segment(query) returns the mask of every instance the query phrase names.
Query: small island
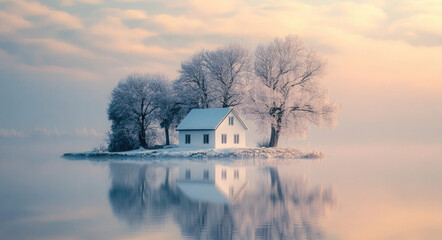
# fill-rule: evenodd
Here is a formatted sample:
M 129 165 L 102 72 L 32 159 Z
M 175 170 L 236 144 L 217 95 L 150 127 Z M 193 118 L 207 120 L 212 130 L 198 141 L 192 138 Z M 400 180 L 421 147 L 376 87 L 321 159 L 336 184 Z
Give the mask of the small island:
M 314 152 L 304 153 L 294 148 L 268 148 L 264 147 L 244 148 L 207 149 L 184 148 L 180 148 L 176 146 L 170 146 L 170 147 L 159 149 L 140 149 L 123 152 L 107 152 L 93 151 L 73 153 L 66 153 L 62 156 L 69 159 L 152 159 L 180 159 L 184 158 L 189 159 L 222 159 L 226 160 L 257 159 L 277 160 L 286 159 L 320 159 L 324 158 L 324 154 L 320 152 Z
M 310 125 L 334 127 L 338 105 L 329 99 L 326 91 L 319 80 L 325 65 L 324 60 L 312 49 L 306 46 L 297 36 L 290 35 L 283 38 L 276 38 L 268 44 L 261 44 L 252 51 L 244 45 L 234 43 L 211 50 L 200 50 L 181 64 L 178 79 L 171 81 L 163 74 L 132 74 L 121 80 L 111 93 L 109 106 L 107 112 L 111 125 L 106 145 L 94 151 L 78 153 L 65 153 L 64 157 L 86 158 L 101 157 L 183 158 L 239 158 L 243 159 L 260 158 L 292 159 L 307 158 L 322 158 L 323 154 L 315 152 L 305 154 L 294 148 L 278 148 L 280 136 L 298 137 L 307 135 Z M 254 122 L 255 130 L 267 135 L 259 146 L 248 148 L 251 142 L 246 143 L 248 128 L 240 114 L 248 120 Z
M 137 158 L 150 159 L 155 158 L 168 159 L 191 158 L 218 159 L 299 159 L 310 159 L 323 158 L 323 154 L 318 152 L 304 153 L 294 148 L 279 148 L 257 147 L 248 148 L 245 146 L 247 127 L 237 112 L 232 108 L 210 108 L 206 109 L 193 109 L 181 122 L 176 129 L 179 131 L 179 146 L 168 146 L 155 149 L 146 149 L 142 148 L 130 151 L 119 152 L 99 151 L 100 150 L 77 153 L 66 153 L 63 157 L 70 158 Z

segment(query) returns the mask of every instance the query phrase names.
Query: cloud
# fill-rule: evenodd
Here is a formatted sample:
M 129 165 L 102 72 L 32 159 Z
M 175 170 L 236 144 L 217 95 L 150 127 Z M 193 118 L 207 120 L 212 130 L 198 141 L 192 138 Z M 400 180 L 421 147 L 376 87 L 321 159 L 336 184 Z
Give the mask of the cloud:
M 39 16 L 33 27 L 37 29 L 45 24 L 50 26 L 50 22 L 66 23 L 65 27 L 76 30 L 69 39 L 62 40 L 63 35 L 56 30 L 49 36 L 29 34 L 17 41 L 28 46 L 35 45 L 34 57 L 53 60 L 53 54 L 67 62 L 70 57 L 77 56 L 90 59 L 101 56 L 103 60 L 97 60 L 95 64 L 90 64 L 75 66 L 59 66 L 55 63 L 41 62 L 38 67 L 51 72 L 61 72 L 65 73 L 78 70 L 81 77 L 91 79 L 103 74 L 95 71 L 113 71 L 117 69 L 130 69 L 146 63 L 146 69 L 155 64 L 175 75 L 179 61 L 199 48 L 216 46 L 228 42 L 245 39 L 253 45 L 263 41 L 268 41 L 275 37 L 290 34 L 299 34 L 317 49 L 336 54 L 348 48 L 346 44 L 362 39 L 373 38 L 373 33 L 384 34 L 377 39 L 395 39 L 400 38 L 409 40 L 416 36 L 420 38 L 434 39 L 430 35 L 438 32 L 440 27 L 430 22 L 438 20 L 425 14 L 433 13 L 422 3 L 417 7 L 409 2 L 396 7 L 395 12 L 409 13 L 414 7 L 424 15 L 418 17 L 397 19 L 388 29 L 389 10 L 382 4 L 339 2 L 316 4 L 298 1 L 260 1 L 252 3 L 243 1 L 204 2 L 197 0 L 189 0 L 187 6 L 178 12 L 173 12 L 173 7 L 156 0 L 141 1 L 131 4 L 118 6 L 118 1 L 111 4 L 103 1 L 93 13 L 80 19 L 66 12 L 60 11 L 36 2 L 18 0 L 8 4 L 7 9 L 16 14 L 18 26 L 26 27 L 26 17 Z M 144 7 L 153 2 L 162 6 L 162 11 L 155 11 Z M 20 68 L 36 71 L 33 67 L 22 64 Z M 105 62 L 112 62 L 112 68 L 104 69 Z M 420 34 L 421 30 L 409 30 L 425 28 L 426 34 Z M 99 1 L 92 0 L 87 3 L 99 3 Z M 9 27 L 5 26 L 5 31 L 9 31 Z M 127 5 L 133 9 L 125 9 Z M 77 3 L 86 1 L 71 1 Z M 409 31 L 410 36 L 404 36 Z M 172 40 L 175 44 L 169 44 Z M 43 47 L 47 52 L 43 52 Z
M 389 29 L 391 35 L 397 38 L 402 39 L 412 44 L 419 45 L 435 46 L 442 45 L 442 14 L 437 15 L 423 14 L 419 14 L 397 20 L 391 24 Z
M 187 6 L 178 12 L 173 12 L 174 7 L 156 0 L 141 1 L 128 5 L 108 4 L 103 2 L 89 15 L 79 18 L 66 12 L 60 11 L 36 2 L 17 1 L 7 4 L 8 15 L 2 17 L 15 18 L 17 27 L 38 29 L 43 25 L 67 23 L 65 27 L 50 32 L 46 30 L 49 34 L 29 33 L 14 42 L 27 47 L 26 56 L 17 56 L 15 69 L 53 76 L 60 74 L 77 75 L 79 79 L 93 80 L 103 78 L 103 75 L 120 77 L 131 69 L 165 70 L 167 75 L 175 75 L 180 62 L 199 48 L 213 48 L 221 44 L 238 40 L 246 40 L 252 47 L 258 43 L 289 34 L 299 34 L 311 45 L 326 54 L 338 54 L 346 51 L 360 40 L 376 41 L 394 45 L 388 39 L 403 40 L 408 42 L 430 40 L 436 44 L 441 24 L 429 24 L 440 20 L 429 15 L 439 11 L 430 9 L 423 4 L 414 5 L 409 2 L 393 9 L 405 16 L 389 23 L 391 11 L 385 3 L 381 4 L 342 2 L 316 4 L 305 2 L 283 0 L 279 1 L 237 2 L 231 1 L 212 3 L 206 3 L 195 0 L 189 0 Z M 162 11 L 155 11 L 144 7 L 153 2 L 162 6 Z M 30 59 L 38 63 L 33 65 L 26 64 L 20 59 Z M 25 18 L 39 16 L 33 25 Z M 415 16 L 409 13 L 414 7 L 421 15 Z M 76 30 L 65 37 L 66 29 Z M 4 31 L 11 31 L 12 27 L 3 26 Z M 95 63 L 90 59 L 96 59 Z
M 405 42 L 396 40 L 376 40 L 359 37 L 352 39 L 346 39 L 341 43 L 346 46 L 340 48 L 341 53 L 328 56 L 329 68 L 327 79 L 332 79 L 336 81 L 335 86 L 341 85 L 346 92 L 350 88 L 372 89 L 377 92 L 386 91 L 391 95 L 398 91 L 398 88 L 406 88 L 415 93 L 423 91 L 427 92 L 438 91 L 442 90 L 442 83 L 439 76 L 442 74 L 442 68 L 438 67 L 442 65 L 442 46 L 438 47 L 416 47 Z M 342 92 L 342 96 L 349 95 L 348 93 Z M 367 98 L 367 102 L 371 101 Z
M 108 16 L 106 18 L 89 28 L 90 35 L 87 36 L 87 40 L 95 46 L 107 51 L 128 54 L 139 54 L 159 57 L 164 56 L 170 52 L 163 48 L 156 46 L 151 46 L 145 45 L 143 41 L 149 37 L 157 35 L 157 34 L 146 30 L 142 28 L 130 28 L 123 24 L 120 18 Z
M 57 128 L 54 127 L 53 129 L 41 128 L 34 128 L 31 134 L 31 135 L 36 136 L 46 136 L 44 137 L 53 136 L 60 136 L 60 133 Z
M 161 29 L 162 32 L 168 32 L 184 34 L 194 34 L 200 30 L 204 30 L 207 26 L 205 23 L 200 20 L 196 19 L 191 19 L 183 16 L 177 17 L 165 14 L 159 14 L 161 15 L 156 15 L 151 17 L 150 19 L 154 22 L 161 25 L 164 29 Z
M 83 28 L 83 24 L 82 24 L 80 19 L 65 12 L 61 11 L 52 11 L 48 13 L 50 14 L 46 16 L 45 16 L 43 21 L 41 22 L 45 25 L 59 25 L 65 28 L 78 29 L 79 29 Z
M 32 23 L 19 16 L 18 16 L 0 11 L 0 33 L 10 33 L 23 28 L 28 28 L 32 27 Z
M 146 13 L 144 11 L 132 9 L 127 9 L 111 8 L 107 8 L 102 10 L 107 16 L 111 16 L 116 17 L 122 19 L 146 19 L 147 17 Z
M 5 128 L 0 129 L 0 137 L 16 138 L 17 137 L 21 138 L 26 137 L 58 137 L 62 136 L 67 137 L 67 136 L 82 137 L 102 137 L 105 135 L 97 131 L 93 128 L 83 127 L 85 128 L 76 128 L 74 132 L 70 131 L 71 132 L 63 132 L 59 131 L 56 127 L 52 128 L 36 127 L 31 131 L 26 134 L 23 131 L 19 131 L 15 129 L 3 129 Z
M 334 27 L 343 29 L 354 32 L 360 32 L 365 33 L 369 31 L 373 31 L 378 29 L 387 20 L 387 16 L 383 10 L 379 8 L 369 4 L 361 4 L 349 2 L 339 2 L 331 5 L 322 7 L 322 12 L 327 14 L 323 20 L 323 24 L 329 24 Z M 318 15 L 322 15 L 321 13 Z
M 87 69 L 75 67 L 67 67 L 52 65 L 40 65 L 36 66 L 23 64 L 19 64 L 16 68 L 24 72 L 31 74 L 37 74 L 40 76 L 44 76 L 52 80 L 57 79 L 80 81 L 93 81 L 102 80 L 103 76 L 96 72 L 91 71 Z
M 78 55 L 87 58 L 94 58 L 95 56 L 92 52 L 78 47 L 69 43 L 60 40 L 49 38 L 32 38 L 30 39 L 21 39 L 20 42 L 21 42 L 28 45 L 34 45 L 39 47 L 40 48 L 44 48 L 45 51 L 50 51 L 51 53 L 62 54 L 66 57 L 66 54 L 71 55 Z
M 65 81 L 98 81 L 103 80 L 103 75 L 92 71 L 86 68 L 72 67 L 66 67 L 54 65 L 30 65 L 23 63 L 15 56 L 9 54 L 1 49 L 0 50 L 0 68 L 3 71 L 9 71 L 18 72 L 22 75 L 29 79 L 38 80 L 58 80 L 62 79 Z
M 242 6 L 233 13 L 226 16 L 215 17 L 205 20 L 207 27 L 204 31 L 214 34 L 224 34 L 242 36 L 249 38 L 253 37 L 264 38 L 272 38 L 276 36 L 282 36 L 291 33 L 299 34 L 303 36 L 310 34 L 317 34 L 323 32 L 331 33 L 336 32 L 333 36 L 326 36 L 329 38 L 345 32 L 352 34 L 366 35 L 376 30 L 383 25 L 387 17 L 383 10 L 368 4 L 363 4 L 346 2 L 342 2 L 330 4 L 314 5 L 309 4 L 298 1 L 286 1 L 265 1 L 259 4 Z
M 442 3 L 438 0 L 423 0 L 419 1 L 409 0 L 403 0 L 401 1 L 397 1 L 394 6 L 394 10 L 398 12 L 402 15 L 426 14 L 436 15 L 441 14 L 442 14 Z
M 50 13 L 51 11 L 49 8 L 37 2 L 33 2 L 33 1 L 30 2 L 22 0 L 15 0 L 9 2 L 9 7 L 6 8 L 9 12 L 23 16 L 33 16 L 44 15 Z
M 100 0 L 60 0 L 60 5 L 63 6 L 72 6 L 78 4 L 99 4 L 104 3 Z
M 0 137 L 23 137 L 25 136 L 23 132 L 18 131 L 14 129 L 0 129 Z
M 66 12 L 52 9 L 48 7 L 37 2 L 29 2 L 22 0 L 15 0 L 9 3 L 5 9 L 12 14 L 23 17 L 34 17 L 33 21 L 34 21 L 36 25 L 43 26 L 59 26 L 64 28 L 75 29 L 80 29 L 84 26 L 81 21 L 78 17 L 71 15 Z M 39 17 L 36 20 L 35 17 Z
M 196 0 L 189 0 L 188 2 L 189 6 L 190 6 L 199 13 L 204 15 L 208 15 L 210 16 L 227 14 L 232 12 L 236 10 L 235 9 L 242 4 L 242 0 L 228 0 L 216 1 Z
M 78 129 L 75 130 L 75 135 L 81 137 L 93 136 L 98 137 L 102 137 L 105 135 L 101 133 L 99 133 L 93 128 L 89 128 L 85 127 L 81 129 L 76 128 Z

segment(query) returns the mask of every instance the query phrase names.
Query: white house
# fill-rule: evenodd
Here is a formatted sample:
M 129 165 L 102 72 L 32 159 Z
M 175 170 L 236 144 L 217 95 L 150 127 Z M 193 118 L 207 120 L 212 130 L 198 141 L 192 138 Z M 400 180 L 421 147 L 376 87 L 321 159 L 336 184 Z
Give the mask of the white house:
M 240 199 L 243 191 L 247 185 L 246 175 L 246 171 L 244 167 L 231 166 L 227 166 L 216 164 L 213 165 L 179 166 L 179 176 L 177 182 L 177 186 L 186 196 L 192 200 L 200 202 L 207 202 L 228 204 L 236 201 Z
M 185 117 L 177 127 L 177 131 L 179 131 L 179 147 L 205 148 L 238 148 L 246 146 L 246 135 L 247 127 L 233 108 L 209 108 L 207 109 L 192 109 L 189 114 Z

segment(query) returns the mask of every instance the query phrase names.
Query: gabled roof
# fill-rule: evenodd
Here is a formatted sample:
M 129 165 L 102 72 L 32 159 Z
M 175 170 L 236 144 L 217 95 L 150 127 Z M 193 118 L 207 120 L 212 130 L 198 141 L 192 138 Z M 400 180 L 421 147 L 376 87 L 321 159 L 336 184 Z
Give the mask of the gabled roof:
M 215 130 L 219 125 L 227 116 L 232 111 L 246 130 L 247 130 L 247 127 L 236 112 L 231 108 L 208 108 L 206 109 L 192 109 L 189 113 L 181 122 L 176 129 L 177 131 L 184 130 Z

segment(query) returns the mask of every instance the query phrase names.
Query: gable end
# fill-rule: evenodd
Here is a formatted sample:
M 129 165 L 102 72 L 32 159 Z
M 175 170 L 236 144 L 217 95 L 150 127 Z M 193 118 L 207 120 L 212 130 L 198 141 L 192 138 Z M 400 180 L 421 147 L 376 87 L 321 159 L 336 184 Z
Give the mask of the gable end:
M 236 112 L 233 108 L 230 108 L 230 109 L 227 113 L 218 124 L 215 128 L 215 131 L 219 126 L 227 117 L 230 113 L 230 112 L 234 112 L 233 113 L 235 116 L 239 121 L 246 131 L 247 129 L 248 131 L 248 128 Z

